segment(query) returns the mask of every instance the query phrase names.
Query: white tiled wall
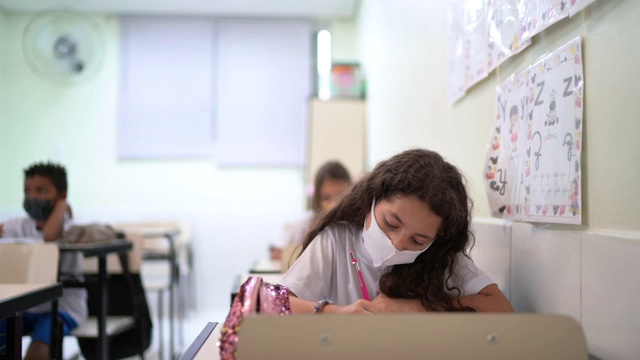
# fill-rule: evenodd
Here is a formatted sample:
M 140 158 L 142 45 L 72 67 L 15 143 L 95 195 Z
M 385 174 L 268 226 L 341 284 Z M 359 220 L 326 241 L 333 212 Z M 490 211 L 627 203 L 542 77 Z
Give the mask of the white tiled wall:
M 564 314 L 580 320 L 580 233 L 565 231 L 554 231 L 539 229 L 527 224 L 515 223 L 512 227 L 511 279 L 512 293 L 512 302 L 515 309 L 520 312 L 539 312 Z
M 474 226 L 476 234 L 476 244 L 471 254 L 476 264 L 495 280 L 508 297 L 518 312 L 560 313 L 573 317 L 580 322 L 584 330 L 591 354 L 602 359 L 623 360 L 640 359 L 640 251 L 640 233 L 585 232 L 542 228 L 536 225 L 491 219 L 476 219 Z
M 583 233 L 582 238 L 582 325 L 588 339 L 591 353 L 603 359 L 640 359 L 640 242 L 637 235 L 629 234 L 613 234 Z
M 511 300 L 511 290 L 510 286 L 511 278 L 510 264 L 511 242 L 511 223 L 495 219 L 479 219 L 474 222 L 474 231 L 476 238 L 476 243 L 470 254 L 476 265 L 495 281 L 507 298 Z

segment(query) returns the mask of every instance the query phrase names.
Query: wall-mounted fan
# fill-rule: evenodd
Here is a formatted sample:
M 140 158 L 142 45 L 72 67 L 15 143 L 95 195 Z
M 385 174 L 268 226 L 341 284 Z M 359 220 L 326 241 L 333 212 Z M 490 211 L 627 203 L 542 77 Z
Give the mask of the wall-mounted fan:
M 98 25 L 93 19 L 86 15 L 64 10 L 65 11 L 49 11 L 38 13 L 31 18 L 25 27 L 22 42 L 25 60 L 33 72 L 48 79 L 63 82 L 75 82 L 86 78 L 96 71 L 100 64 L 103 52 L 103 38 Z

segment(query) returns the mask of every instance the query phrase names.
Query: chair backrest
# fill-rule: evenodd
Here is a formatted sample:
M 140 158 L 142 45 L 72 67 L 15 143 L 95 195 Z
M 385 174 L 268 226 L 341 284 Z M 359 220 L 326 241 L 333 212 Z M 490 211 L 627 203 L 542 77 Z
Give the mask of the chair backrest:
M 45 243 L 34 243 L 32 244 L 0 244 L 0 263 L 4 270 L 0 272 L 0 283 L 57 283 L 59 260 L 59 252 L 57 244 Z
M 114 224 L 115 228 L 124 232 L 134 232 L 140 234 L 144 237 L 148 238 L 161 237 L 163 233 L 170 232 L 176 232 L 175 240 L 176 242 L 176 247 L 181 247 L 191 243 L 191 230 L 188 222 L 179 220 L 157 220 L 155 221 L 151 221 L 135 222 Z
M 537 314 L 486 314 L 439 313 L 435 314 L 364 315 L 280 316 L 263 315 L 246 318 L 238 332 L 237 360 L 270 358 L 339 359 L 416 359 L 420 358 L 437 359 L 489 359 L 493 360 L 530 359 L 562 360 L 566 359 L 587 360 L 588 356 L 585 338 L 580 326 L 574 319 L 559 315 Z
M 136 274 L 140 273 L 143 253 L 143 239 L 139 234 L 133 233 L 125 233 L 125 239 L 132 243 L 132 249 L 128 253 L 128 266 L 131 273 Z M 122 270 L 119 258 L 117 254 L 109 254 L 107 257 L 107 269 L 110 274 L 118 274 L 122 273 Z M 98 270 L 98 259 L 93 257 L 83 259 L 82 266 L 83 272 L 86 274 L 97 274 Z

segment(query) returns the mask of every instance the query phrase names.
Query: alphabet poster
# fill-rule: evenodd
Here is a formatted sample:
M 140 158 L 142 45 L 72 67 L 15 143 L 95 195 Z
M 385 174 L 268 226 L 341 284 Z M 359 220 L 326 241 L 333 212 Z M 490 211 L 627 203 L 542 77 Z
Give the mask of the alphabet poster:
M 541 59 L 521 72 L 513 75 L 496 88 L 496 120 L 490 139 L 485 163 L 484 178 L 492 216 L 524 221 L 575 224 L 581 224 L 581 155 L 584 81 L 583 76 L 581 42 L 579 37 Z

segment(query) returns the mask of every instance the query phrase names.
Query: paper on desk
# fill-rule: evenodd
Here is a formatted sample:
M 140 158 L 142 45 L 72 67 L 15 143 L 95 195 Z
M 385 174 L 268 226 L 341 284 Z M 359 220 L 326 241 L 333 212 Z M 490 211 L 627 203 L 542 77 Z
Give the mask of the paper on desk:
M 0 237 L 0 244 L 29 244 L 42 243 L 44 242 L 43 238 L 31 237 L 15 237 L 17 238 L 9 237 Z

